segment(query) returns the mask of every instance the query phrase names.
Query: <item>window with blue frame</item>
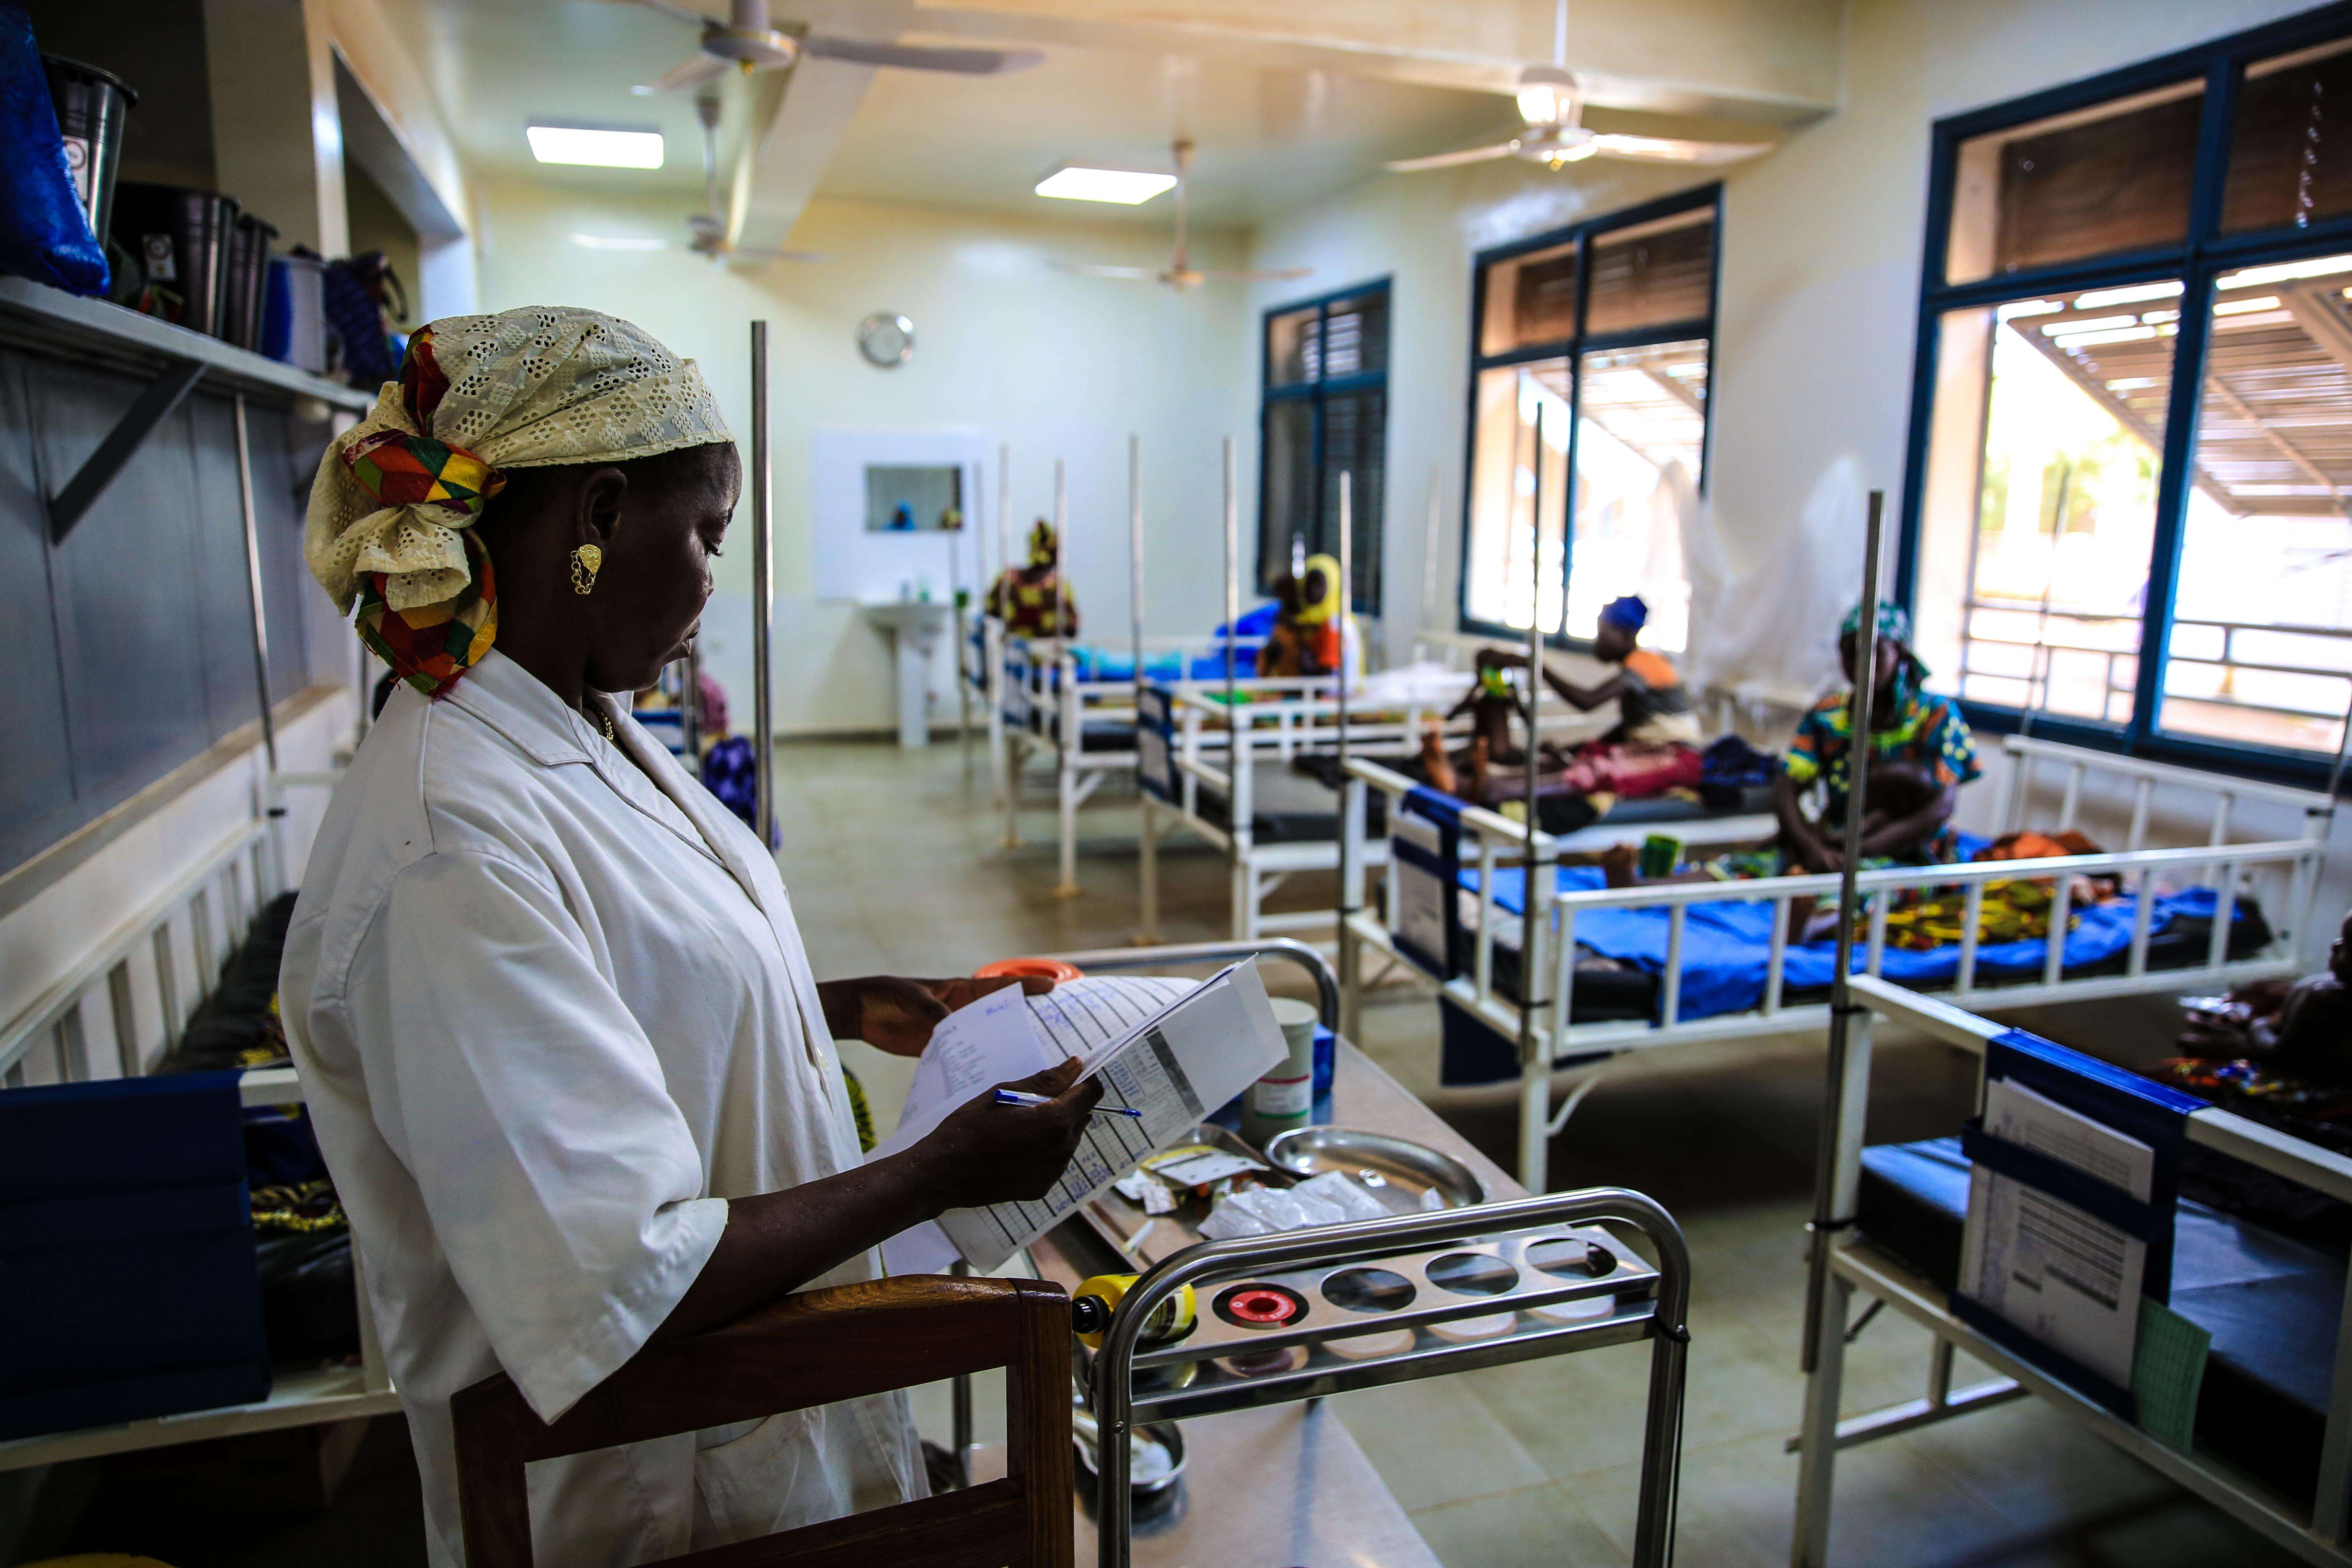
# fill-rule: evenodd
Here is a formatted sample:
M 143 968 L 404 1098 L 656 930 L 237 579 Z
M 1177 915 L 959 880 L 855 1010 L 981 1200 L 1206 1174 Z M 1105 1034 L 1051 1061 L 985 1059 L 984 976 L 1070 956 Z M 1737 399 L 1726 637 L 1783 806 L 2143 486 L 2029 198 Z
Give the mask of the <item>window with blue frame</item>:
M 1684 510 L 1703 487 L 1716 285 L 1718 186 L 1711 186 L 1481 253 L 1476 259 L 1460 621 L 1465 631 L 1497 636 L 1525 632 L 1533 615 L 1552 636 L 1589 641 L 1601 606 L 1622 594 L 1640 594 L 1652 606 L 1646 642 L 1671 652 L 1685 647 L 1689 595 L 1680 531 Z
M 2352 697 L 2352 6 L 2336 5 L 2115 74 L 1941 122 L 1936 129 L 1901 571 L 1933 687 L 1958 696 L 1975 721 L 2181 761 L 2305 774 L 2322 772 L 2342 743 Z
M 1384 501 L 1385 426 L 1389 325 L 1389 283 L 1384 279 L 1265 312 L 1264 329 L 1260 530 L 1257 577 L 1260 592 L 1271 593 L 1276 578 L 1313 553 L 1339 554 L 1339 475 L 1349 474 L 1354 609 L 1377 616 L 1381 598 L 1381 524 Z

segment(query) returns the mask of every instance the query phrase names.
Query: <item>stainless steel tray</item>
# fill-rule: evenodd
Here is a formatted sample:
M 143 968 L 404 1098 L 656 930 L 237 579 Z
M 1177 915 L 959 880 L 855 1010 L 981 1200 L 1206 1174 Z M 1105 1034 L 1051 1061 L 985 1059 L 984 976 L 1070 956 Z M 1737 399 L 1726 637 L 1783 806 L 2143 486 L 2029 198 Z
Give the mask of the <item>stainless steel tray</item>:
M 1278 1169 L 1302 1178 L 1334 1170 L 1356 1177 L 1394 1212 L 1416 1212 L 1430 1207 L 1422 1194 L 1435 1192 L 1441 1208 L 1468 1207 L 1486 1202 L 1487 1194 L 1478 1177 L 1458 1160 L 1420 1143 L 1388 1134 L 1332 1126 L 1311 1126 L 1280 1132 L 1266 1144 L 1265 1160 Z

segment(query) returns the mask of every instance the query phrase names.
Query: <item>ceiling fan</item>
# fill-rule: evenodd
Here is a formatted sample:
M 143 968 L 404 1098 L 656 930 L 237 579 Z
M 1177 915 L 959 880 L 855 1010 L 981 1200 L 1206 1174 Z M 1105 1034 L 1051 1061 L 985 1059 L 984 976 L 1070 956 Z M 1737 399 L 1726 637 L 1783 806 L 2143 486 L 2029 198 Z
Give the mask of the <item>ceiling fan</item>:
M 1047 263 L 1057 270 L 1088 276 L 1162 282 L 1181 291 L 1211 280 L 1280 280 L 1305 277 L 1312 268 L 1261 269 L 1197 269 L 1190 265 L 1187 232 L 1187 184 L 1195 143 L 1181 137 L 1173 142 L 1175 216 L 1173 247 L 1170 265 L 1163 269 L 1053 260 Z
M 1429 156 L 1389 162 L 1385 166 L 1390 172 L 1420 172 L 1515 156 L 1558 169 L 1566 163 L 1597 156 L 1670 164 L 1713 165 L 1727 163 L 1769 151 L 1770 143 L 1734 143 L 1592 132 L 1580 124 L 1581 95 L 1576 78 L 1566 67 L 1567 0 L 1557 0 L 1553 63 L 1526 67 L 1520 73 L 1515 97 L 1524 124 L 1518 134 L 1497 143 Z
M 863 65 L 976 75 L 997 74 L 1033 67 L 1044 58 L 1040 51 L 915 46 L 835 37 L 819 34 L 798 37 L 772 26 L 768 0 L 730 0 L 730 18 L 723 24 L 677 0 L 628 0 L 700 28 L 699 53 L 635 90 L 640 94 L 658 93 L 704 84 L 736 68 L 747 74 L 787 68 L 803 56 Z
M 708 85 L 696 97 L 697 116 L 702 130 L 705 185 L 705 210 L 687 217 L 689 238 L 685 247 L 715 262 L 724 258 L 766 261 L 820 262 L 830 258 L 821 253 L 737 245 L 728 235 L 728 224 L 719 212 L 717 132 L 722 107 L 717 88 Z
M 716 141 L 722 106 L 716 87 L 707 86 L 696 98 L 697 115 L 702 128 L 705 184 L 704 210 L 686 217 L 689 238 L 682 245 L 652 240 L 607 238 L 586 235 L 573 235 L 574 242 L 593 248 L 666 250 L 681 248 L 709 258 L 714 265 L 722 259 L 754 261 L 823 262 L 831 258 L 823 253 L 737 245 L 728 237 L 726 219 L 720 216 Z

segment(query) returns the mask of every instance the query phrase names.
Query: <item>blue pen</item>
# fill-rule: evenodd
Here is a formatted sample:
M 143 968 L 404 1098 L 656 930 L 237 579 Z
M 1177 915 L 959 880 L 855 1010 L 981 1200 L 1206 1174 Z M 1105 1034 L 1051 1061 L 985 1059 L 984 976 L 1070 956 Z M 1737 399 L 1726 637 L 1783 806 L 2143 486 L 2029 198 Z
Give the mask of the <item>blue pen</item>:
M 994 1091 L 994 1102 L 1002 1104 L 1037 1107 L 1052 1104 L 1052 1097 L 1008 1089 L 999 1089 Z M 1109 1107 L 1098 1106 L 1092 1109 L 1095 1114 L 1120 1115 L 1140 1119 L 1140 1110 L 1129 1107 Z

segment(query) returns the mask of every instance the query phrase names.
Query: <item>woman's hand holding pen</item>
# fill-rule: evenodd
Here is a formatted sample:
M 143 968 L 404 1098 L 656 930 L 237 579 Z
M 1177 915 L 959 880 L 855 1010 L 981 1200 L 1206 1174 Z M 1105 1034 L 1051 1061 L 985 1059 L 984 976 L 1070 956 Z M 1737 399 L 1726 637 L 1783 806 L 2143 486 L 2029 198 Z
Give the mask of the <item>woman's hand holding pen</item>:
M 1103 1087 L 1097 1079 L 1082 1078 L 1080 1062 L 1074 1058 L 1016 1082 L 992 1088 L 957 1108 L 907 1153 L 921 1162 L 937 1210 L 1038 1198 L 1051 1190 L 1067 1166 L 1087 1128 Z M 1048 1097 L 1043 1105 L 1005 1104 L 996 1101 L 994 1089 L 1009 1089 Z

